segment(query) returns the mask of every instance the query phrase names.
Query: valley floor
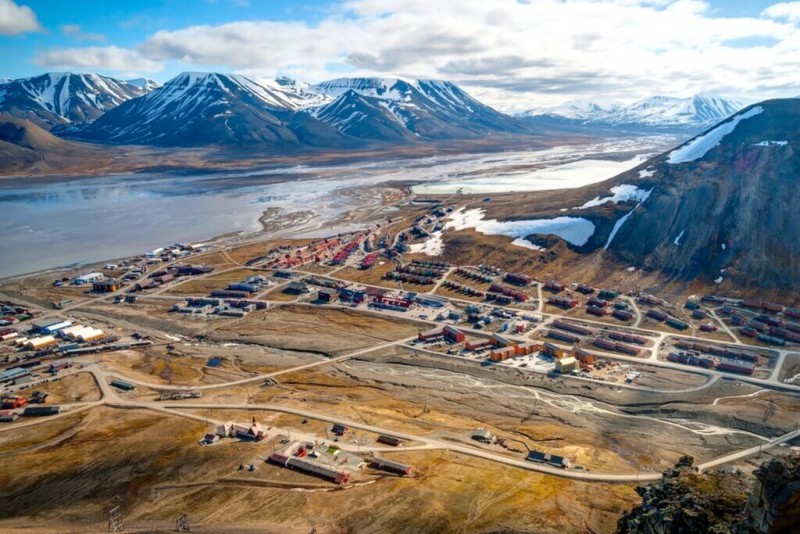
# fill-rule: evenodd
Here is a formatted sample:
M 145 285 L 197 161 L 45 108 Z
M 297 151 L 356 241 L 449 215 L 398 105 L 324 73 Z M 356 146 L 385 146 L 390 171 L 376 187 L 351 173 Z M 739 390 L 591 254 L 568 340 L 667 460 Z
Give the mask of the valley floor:
M 110 511 L 118 505 L 128 532 L 170 531 L 185 513 L 194 532 L 555 532 L 613 532 L 618 518 L 639 500 L 634 487 L 657 479 L 685 453 L 694 456 L 701 471 L 730 465 L 749 473 L 765 457 L 798 445 L 798 346 L 771 347 L 740 337 L 719 305 L 702 303 L 703 320 L 694 319 L 681 303 L 706 288 L 684 286 L 555 246 L 552 254 L 512 245 L 510 237 L 486 236 L 470 230 L 444 231 L 439 256 L 371 252 L 424 242 L 412 234 L 414 225 L 431 234 L 451 211 L 483 204 L 479 196 L 444 195 L 434 204 L 417 202 L 405 186 L 386 186 L 372 201 L 298 237 L 286 228 L 268 228 L 258 235 L 225 237 L 188 256 L 151 264 L 140 276 L 105 294 L 52 280 L 98 269 L 115 278 L 123 275 L 122 267 L 52 271 L 6 280 L 0 288 L 0 300 L 33 313 L 33 320 L 61 319 L 102 329 L 108 339 L 91 344 L 36 354 L 3 341 L 0 351 L 6 370 L 25 364 L 32 381 L 5 382 L 4 394 L 29 398 L 33 391 L 49 392 L 48 405 L 61 407 L 59 414 L 0 423 L 0 530 L 11 532 L 89 532 L 107 529 Z M 685 341 L 758 354 L 751 376 L 675 362 L 667 357 Z M 246 296 L 253 309 L 240 315 L 216 313 L 211 305 L 186 314 L 189 299 L 201 299 L 254 276 L 259 286 Z M 588 297 L 575 290 L 577 282 L 622 290 L 612 301 L 632 313 L 627 321 L 585 313 Z M 531 277 L 516 301 L 485 300 L 491 284 L 511 287 L 491 266 Z M 347 475 L 337 483 L 284 467 L 274 453 L 301 458 Z M 213 271 L 134 290 L 158 272 L 182 263 L 207 264 Z M 552 306 L 545 285 L 551 279 L 563 280 L 576 307 L 565 310 Z M 637 338 L 635 355 L 602 347 L 612 331 Z M 534 214 L 555 209 L 554 192 L 536 192 L 525 198 Z M 668 310 L 688 326 L 680 331 L 647 317 L 650 309 Z M 204 446 L 197 443 L 230 421 L 241 429 Z M 406 475 L 375 468 L 376 457 L 412 466 Z M 500 217 L 512 202 L 499 195 L 486 210 Z M 576 336 L 574 343 L 549 336 L 566 323 Z M 671 302 L 651 305 L 640 298 L 645 289 Z M 34 336 L 29 319 L 12 326 L 19 334 Z M 551 454 L 549 464 L 528 459 L 531 451 Z M 491 340 L 493 348 L 475 351 L 467 344 Z M 343 287 L 366 293 L 363 301 L 346 296 Z M 506 359 L 493 356 L 504 344 L 514 355 Z M 442 330 L 446 325 L 464 335 L 450 340 Z M 467 319 L 474 304 L 481 307 L 478 321 Z M 338 290 L 330 301 L 324 300 L 324 285 Z M 381 436 L 396 437 L 402 445 L 387 444 Z M 70 366 L 48 372 L 61 359 Z

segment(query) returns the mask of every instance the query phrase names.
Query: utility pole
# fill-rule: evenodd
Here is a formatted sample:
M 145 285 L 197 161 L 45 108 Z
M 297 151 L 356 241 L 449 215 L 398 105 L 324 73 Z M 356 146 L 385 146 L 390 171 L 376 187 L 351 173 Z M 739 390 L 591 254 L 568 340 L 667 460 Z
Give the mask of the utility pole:
M 108 531 L 111 532 L 124 532 L 124 523 L 122 513 L 119 505 L 118 505 L 109 510 Z
M 765 411 L 763 418 L 763 422 L 766 422 L 775 414 L 776 410 L 776 406 L 775 401 L 771 399 Z

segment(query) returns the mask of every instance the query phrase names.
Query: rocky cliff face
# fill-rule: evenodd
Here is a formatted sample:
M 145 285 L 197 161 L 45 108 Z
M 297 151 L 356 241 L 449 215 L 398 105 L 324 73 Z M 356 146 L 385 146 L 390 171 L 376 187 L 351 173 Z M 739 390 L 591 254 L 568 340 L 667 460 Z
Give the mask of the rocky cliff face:
M 800 454 L 795 454 L 774 458 L 764 463 L 754 472 L 755 481 L 741 472 L 724 470 L 700 474 L 693 467 L 692 457 L 683 457 L 674 469 L 665 472 L 661 481 L 635 490 L 642 498 L 642 504 L 634 508 L 618 521 L 618 534 L 692 534 L 699 533 L 754 534 L 795 534 L 800 526 Z
M 674 469 L 665 472 L 661 481 L 646 487 L 639 487 L 635 490 L 642 498 L 642 504 L 632 510 L 618 521 L 618 534 L 730 534 L 743 517 L 743 511 L 749 485 L 746 477 L 740 473 L 717 472 L 706 474 L 698 474 L 692 466 L 694 460 L 690 457 L 683 457 Z
M 800 454 L 773 459 L 763 464 L 755 471 L 756 481 L 748 500 L 746 509 L 747 515 L 739 534 L 790 534 L 800 532 Z
M 793 289 L 800 284 L 800 221 L 796 208 L 800 202 L 800 98 L 764 102 L 750 107 L 683 145 L 607 182 L 609 188 L 634 186 L 649 193 L 645 201 L 620 203 L 610 212 L 607 205 L 580 213 L 598 227 L 594 236 L 581 251 L 587 252 L 605 248 L 619 260 L 646 269 L 659 270 L 670 276 L 685 280 L 702 279 L 708 282 L 730 280 L 742 287 Z

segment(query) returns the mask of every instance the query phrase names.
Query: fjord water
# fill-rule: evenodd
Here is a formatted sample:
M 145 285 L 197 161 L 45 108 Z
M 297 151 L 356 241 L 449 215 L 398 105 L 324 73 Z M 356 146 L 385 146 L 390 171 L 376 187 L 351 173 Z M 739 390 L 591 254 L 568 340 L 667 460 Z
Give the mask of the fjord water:
M 0 180 L 0 276 L 9 276 L 48 268 L 93 262 L 141 253 L 161 245 L 179 242 L 196 242 L 232 232 L 252 233 L 262 229 L 259 219 L 268 208 L 275 218 L 301 213 L 291 234 L 308 234 L 369 200 L 358 192 L 371 185 L 389 181 L 416 181 L 432 185 L 431 192 L 453 192 L 459 188 L 485 192 L 484 184 L 497 177 L 491 192 L 575 187 L 609 178 L 641 162 L 641 157 L 632 157 L 634 153 L 648 153 L 665 144 L 664 138 L 645 138 L 563 148 L 495 154 L 476 154 L 401 160 L 385 160 L 336 166 L 294 167 L 219 173 L 196 172 L 110 175 L 90 178 L 55 180 Z M 555 172 L 506 172 L 504 168 L 525 164 L 539 164 Z M 621 161 L 609 161 L 612 154 L 623 151 L 628 155 Z

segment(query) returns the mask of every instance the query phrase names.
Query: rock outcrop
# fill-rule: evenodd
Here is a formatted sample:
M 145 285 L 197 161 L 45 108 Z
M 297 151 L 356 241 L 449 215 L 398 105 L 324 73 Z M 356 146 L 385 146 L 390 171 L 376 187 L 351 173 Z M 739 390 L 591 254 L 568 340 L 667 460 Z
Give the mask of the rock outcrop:
M 741 472 L 719 471 L 702 475 L 693 468 L 692 457 L 682 457 L 675 468 L 665 472 L 661 481 L 648 486 L 640 486 L 635 490 L 642 498 L 642 504 L 633 509 L 618 521 L 618 534 L 693 534 L 700 533 L 713 534 L 732 533 L 743 518 L 749 484 L 746 476 Z
M 634 508 L 618 521 L 618 534 L 692 534 L 696 533 L 731 534 L 792 534 L 800 532 L 800 454 L 795 454 L 774 458 L 764 463 L 753 472 L 755 480 L 736 470 L 727 469 L 700 474 L 693 467 L 693 458 L 686 456 L 681 458 L 676 467 L 664 473 L 662 480 L 649 486 L 638 487 L 636 491 L 642 498 L 642 504 Z
M 756 480 L 746 505 L 746 517 L 739 534 L 787 534 L 800 532 L 800 453 L 773 459 L 763 464 L 754 472 Z

